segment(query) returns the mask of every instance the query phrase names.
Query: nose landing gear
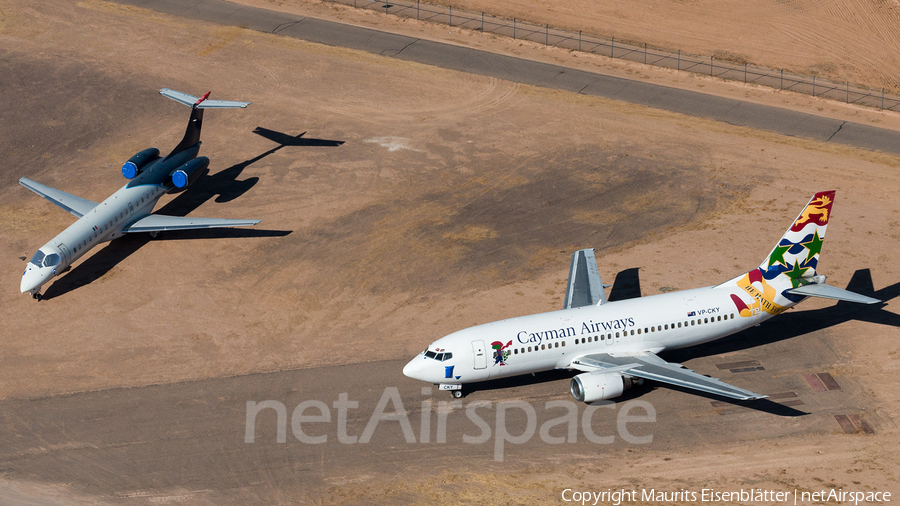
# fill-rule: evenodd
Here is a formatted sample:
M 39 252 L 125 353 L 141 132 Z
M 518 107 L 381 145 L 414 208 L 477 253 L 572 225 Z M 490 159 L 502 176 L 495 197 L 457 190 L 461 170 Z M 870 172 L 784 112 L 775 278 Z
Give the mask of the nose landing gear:
M 34 300 L 41 301 L 43 298 L 42 293 L 41 295 L 40 291 L 33 291 L 31 294 Z

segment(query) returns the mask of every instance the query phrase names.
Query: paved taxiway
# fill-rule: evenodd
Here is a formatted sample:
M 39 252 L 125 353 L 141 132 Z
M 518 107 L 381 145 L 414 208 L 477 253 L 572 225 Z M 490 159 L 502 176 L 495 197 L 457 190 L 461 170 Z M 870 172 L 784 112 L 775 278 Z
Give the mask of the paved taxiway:
M 671 111 L 823 142 L 830 142 L 890 153 L 900 153 L 900 132 L 805 113 L 569 68 L 453 45 L 312 18 L 304 17 L 216 0 L 201 0 L 187 3 L 176 0 L 117 0 L 120 2 L 171 14 L 220 24 L 238 26 L 328 45 L 344 47 L 464 72 L 493 77 L 514 82 L 609 98 Z
M 821 311 L 790 313 L 740 335 L 670 355 L 702 373 L 718 376 L 726 381 L 770 395 L 774 399 L 753 403 L 732 403 L 648 385 L 629 392 L 612 407 L 599 409 L 592 417 L 590 432 L 612 439 L 610 444 L 587 441 L 582 423 L 585 405 L 577 403 L 577 443 L 549 444 L 540 437 L 540 426 L 566 413 L 565 409 L 544 409 L 547 401 L 569 402 L 567 373 L 552 374 L 469 394 L 465 405 L 478 401 L 493 403 L 476 411 L 493 433 L 483 444 L 466 444 L 463 437 L 480 435 L 481 429 L 459 408 L 447 414 L 446 443 L 438 443 L 440 401 L 451 401 L 449 394 L 435 390 L 423 395 L 423 384 L 401 376 L 402 360 L 221 378 L 165 385 L 109 390 L 26 400 L 0 401 L 0 467 L 16 479 L 64 481 L 76 491 L 127 499 L 163 499 L 175 496 L 218 503 L 265 502 L 287 497 L 314 499 L 340 483 L 415 474 L 422 468 L 434 473 L 469 459 L 489 467 L 496 457 L 497 402 L 525 400 L 536 409 L 536 429 L 525 445 L 505 444 L 503 454 L 506 463 L 520 463 L 556 453 L 570 463 L 611 452 L 688 451 L 697 440 L 709 444 L 749 442 L 794 435 L 832 434 L 842 432 L 834 416 L 862 417 L 878 432 L 883 419 L 866 409 L 872 400 L 858 380 L 842 375 L 834 379 L 839 388 L 816 392 L 804 377 L 840 359 L 832 343 L 832 326 L 868 314 L 845 306 L 826 318 Z M 361 437 L 386 388 L 396 387 L 408 416 L 415 442 L 406 442 L 400 422 L 381 420 L 368 443 L 339 443 L 339 414 L 334 405 L 343 393 L 359 407 L 347 410 L 346 435 Z M 331 421 L 301 424 L 305 435 L 328 437 L 323 444 L 302 443 L 292 432 L 293 410 L 303 401 L 320 401 L 330 408 Z M 247 402 L 278 401 L 286 410 L 285 442 L 279 444 L 275 410 L 264 410 L 257 416 L 253 443 L 246 442 Z M 650 403 L 657 421 L 628 424 L 631 436 L 653 438 L 646 444 L 629 443 L 617 425 L 621 411 L 636 402 Z M 522 435 L 528 424 L 523 410 L 507 408 L 505 426 L 512 437 Z M 429 442 L 422 443 L 422 401 L 431 400 Z M 745 370 L 720 367 L 754 360 L 759 365 Z M 568 425 L 550 429 L 551 437 L 566 438 Z M 646 415 L 644 408 L 631 408 L 630 416 Z M 308 416 L 320 415 L 315 408 L 303 412 Z M 392 402 L 384 411 L 394 412 Z

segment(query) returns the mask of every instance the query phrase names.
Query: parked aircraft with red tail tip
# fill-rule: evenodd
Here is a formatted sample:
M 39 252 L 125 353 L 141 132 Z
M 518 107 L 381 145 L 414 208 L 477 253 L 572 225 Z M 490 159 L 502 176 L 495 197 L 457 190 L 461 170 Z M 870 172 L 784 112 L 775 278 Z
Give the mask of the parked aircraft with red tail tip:
M 75 216 L 78 220 L 39 249 L 27 264 L 21 280 L 20 289 L 22 293 L 30 292 L 35 299 L 41 300 L 41 287 L 96 245 L 132 233 L 147 232 L 154 236 L 162 231 L 249 226 L 257 224 L 260 220 L 211 219 L 151 214 L 158 200 L 165 194 L 186 188 L 207 171 L 209 158 L 197 156 L 200 148 L 200 137 L 204 108 L 245 108 L 251 103 L 208 99 L 210 92 L 198 97 L 164 88 L 159 92 L 164 96 L 191 107 L 192 111 L 184 137 L 168 155 L 161 157 L 158 148 L 150 148 L 133 155 L 122 167 L 122 174 L 131 181 L 103 202 L 96 203 L 44 185 L 23 177 L 19 180 L 20 184 Z

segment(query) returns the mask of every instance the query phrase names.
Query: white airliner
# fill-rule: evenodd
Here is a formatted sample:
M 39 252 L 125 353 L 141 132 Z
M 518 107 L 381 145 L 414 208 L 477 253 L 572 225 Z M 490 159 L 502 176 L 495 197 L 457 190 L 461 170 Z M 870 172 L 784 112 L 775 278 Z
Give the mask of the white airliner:
M 209 162 L 207 157 L 198 157 L 203 110 L 207 108 L 245 108 L 250 103 L 207 99 L 209 94 L 199 97 L 163 88 L 160 94 L 193 108 L 184 137 L 171 153 L 161 159 L 158 148 L 149 148 L 134 155 L 122 167 L 123 175 L 132 181 L 99 204 L 44 185 L 23 177 L 19 180 L 20 184 L 75 216 L 78 220 L 38 250 L 28 263 L 21 280 L 20 289 L 22 293 L 30 292 L 35 299 L 41 300 L 41 286 L 60 273 L 94 246 L 129 233 L 148 232 L 155 236 L 159 231 L 248 226 L 257 224 L 261 220 L 237 220 L 182 217 L 151 214 L 153 207 L 164 194 L 185 188 L 206 172 Z
M 607 302 L 592 249 L 580 250 L 573 255 L 563 310 L 502 320 L 461 330 L 437 340 L 404 367 L 403 372 L 408 377 L 441 385 L 439 389 L 452 391 L 454 397 L 462 397 L 464 384 L 556 369 L 583 371 L 571 379 L 570 392 L 577 401 L 592 402 L 617 397 L 633 384 L 648 379 L 741 400 L 767 397 L 697 373 L 659 358 L 657 353 L 715 340 L 751 327 L 783 312 L 809 296 L 872 304 L 880 301 L 825 284 L 825 276 L 815 274 L 835 191 L 816 193 L 759 267 L 719 285 L 614 302 Z

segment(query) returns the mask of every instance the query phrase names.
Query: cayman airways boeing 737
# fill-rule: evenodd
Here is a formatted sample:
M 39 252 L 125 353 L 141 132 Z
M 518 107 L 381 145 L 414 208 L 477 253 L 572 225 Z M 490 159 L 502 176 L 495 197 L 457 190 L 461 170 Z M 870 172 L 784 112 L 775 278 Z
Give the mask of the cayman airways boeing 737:
M 206 157 L 198 157 L 203 111 L 208 108 L 244 108 L 250 103 L 207 99 L 209 94 L 199 97 L 163 88 L 160 94 L 193 108 L 183 140 L 166 156 L 161 158 L 158 148 L 150 148 L 133 155 L 122 167 L 122 173 L 130 182 L 101 203 L 96 203 L 44 185 L 23 177 L 20 184 L 75 216 L 78 220 L 38 250 L 27 264 L 20 285 L 21 293 L 30 292 L 35 299 L 41 300 L 41 286 L 60 273 L 97 244 L 115 239 L 129 233 L 148 232 L 155 236 L 160 231 L 247 226 L 258 224 L 260 220 L 243 220 L 196 218 L 151 214 L 153 207 L 164 194 L 185 188 L 206 172 L 210 160 Z
M 760 266 L 719 285 L 614 302 L 607 302 L 592 249 L 581 250 L 573 254 L 563 310 L 502 320 L 461 330 L 437 340 L 404 367 L 403 372 L 408 377 L 437 384 L 458 398 L 463 396 L 463 384 L 557 369 L 568 369 L 582 372 L 571 379 L 570 392 L 577 401 L 592 402 L 617 397 L 634 384 L 648 379 L 741 400 L 767 397 L 697 373 L 659 358 L 657 353 L 715 340 L 754 326 L 791 308 L 808 296 L 872 304 L 880 301 L 825 284 L 825 276 L 817 275 L 816 268 L 835 194 L 830 191 L 816 193 Z

